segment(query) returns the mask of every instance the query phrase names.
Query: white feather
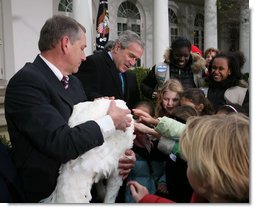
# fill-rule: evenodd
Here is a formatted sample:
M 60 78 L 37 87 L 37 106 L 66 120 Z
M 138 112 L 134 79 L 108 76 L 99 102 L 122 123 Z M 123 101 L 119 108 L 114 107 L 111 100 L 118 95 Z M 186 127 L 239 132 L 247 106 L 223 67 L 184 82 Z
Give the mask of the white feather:
M 75 159 L 61 165 L 56 187 L 52 194 L 47 198 L 42 200 L 41 202 L 48 203 L 89 203 L 92 198 L 90 191 L 93 184 L 106 177 L 107 179 L 106 195 L 104 199 L 104 203 L 114 203 L 120 187 L 122 184 L 122 179 L 118 171 L 118 162 L 120 157 L 124 155 L 125 150 L 132 148 L 134 136 L 133 133 L 134 131 L 133 118 L 132 123 L 125 132 L 118 130 L 111 136 L 105 139 L 103 145 L 94 148 L 86 152 Z M 89 120 L 94 120 L 106 115 L 111 101 L 107 99 L 99 99 L 92 102 L 86 102 L 80 103 L 74 106 L 73 112 L 69 120 L 69 126 L 73 127 Z M 121 100 L 115 100 L 117 106 L 124 109 L 127 109 L 125 102 Z

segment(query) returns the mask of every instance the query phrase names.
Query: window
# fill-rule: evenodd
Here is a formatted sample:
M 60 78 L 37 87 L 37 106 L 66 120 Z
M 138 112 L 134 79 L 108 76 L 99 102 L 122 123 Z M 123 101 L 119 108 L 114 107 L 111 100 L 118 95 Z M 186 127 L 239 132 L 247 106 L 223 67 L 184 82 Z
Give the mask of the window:
M 136 32 L 141 38 L 141 16 L 139 11 L 135 4 L 129 1 L 125 1 L 119 6 L 117 14 L 117 33 L 118 35 L 122 32 L 126 30 L 130 30 Z M 136 66 L 141 66 L 141 60 L 138 60 L 136 64 Z
M 140 19 L 140 14 L 137 7 L 132 3 L 128 1 L 126 1 L 122 3 L 119 7 L 117 16 L 119 17 L 128 18 L 136 19 Z
M 140 25 L 138 24 L 132 24 L 131 26 L 131 30 L 136 32 L 140 37 L 141 34 L 140 29 Z
M 177 28 L 173 28 L 173 26 L 170 30 L 171 35 L 170 33 L 171 39 L 171 44 L 178 36 L 178 29 Z
M 170 34 L 169 35 L 171 40 L 171 44 L 178 36 L 178 25 L 177 27 L 178 22 L 177 17 L 175 13 L 172 9 L 169 8 L 168 10 L 169 18 L 169 30 Z
M 123 31 L 127 30 L 127 24 L 125 23 L 118 23 L 117 26 L 118 24 L 117 32 L 118 30 L 118 35 Z
M 204 50 L 204 16 L 201 14 L 197 14 L 195 18 L 194 25 L 194 45 L 195 45 L 201 49 L 199 50 Z
M 72 0 L 61 0 L 58 6 L 58 11 L 63 12 L 70 12 L 71 14 L 72 10 Z
M 119 7 L 117 15 L 118 19 L 118 29 L 117 33 L 119 34 L 123 31 L 128 29 L 133 31 L 140 35 L 140 27 L 140 14 L 138 8 L 132 3 L 128 1 L 124 1 Z

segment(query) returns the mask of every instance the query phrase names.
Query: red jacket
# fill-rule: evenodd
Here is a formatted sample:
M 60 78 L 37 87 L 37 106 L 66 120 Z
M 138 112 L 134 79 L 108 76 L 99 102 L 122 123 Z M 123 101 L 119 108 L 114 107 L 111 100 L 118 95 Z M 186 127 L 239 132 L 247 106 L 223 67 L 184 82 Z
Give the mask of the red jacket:
M 145 196 L 138 202 L 141 203 L 176 203 L 173 201 L 156 195 L 150 194 L 149 194 Z M 201 197 L 195 193 L 193 193 L 192 196 L 190 203 L 206 203 L 209 202 L 205 199 Z

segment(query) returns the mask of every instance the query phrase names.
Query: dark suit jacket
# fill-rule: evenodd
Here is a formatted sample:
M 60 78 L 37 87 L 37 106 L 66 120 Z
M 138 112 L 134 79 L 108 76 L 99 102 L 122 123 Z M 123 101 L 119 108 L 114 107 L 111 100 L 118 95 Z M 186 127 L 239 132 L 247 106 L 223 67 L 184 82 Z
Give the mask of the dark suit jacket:
M 74 74 L 78 77 L 82 83 L 89 100 L 92 100 L 99 97 L 106 96 L 115 96 L 116 99 L 120 99 L 125 100 L 128 106 L 131 110 L 138 101 L 139 101 L 140 97 L 136 75 L 135 73 L 129 70 L 123 73 L 124 77 L 125 89 L 124 95 L 123 96 L 121 85 L 121 81 L 119 77 L 119 71 L 116 67 L 113 61 L 109 55 L 106 51 L 102 51 L 87 57 L 86 61 L 82 62 L 82 63 L 77 74 Z
M 94 121 L 89 121 L 74 128 L 70 128 L 67 123 L 73 109 L 73 105 L 86 100 L 86 95 L 79 80 L 74 76 L 69 76 L 69 87 L 66 91 L 61 83 L 41 58 L 38 55 L 33 63 L 28 63 L 19 71 L 14 76 L 10 81 L 6 89 L 5 106 L 5 110 L 7 123 L 14 154 L 13 158 L 22 184 L 25 192 L 26 202 L 36 202 L 50 195 L 55 187 L 58 175 L 58 171 L 61 164 L 75 158 L 86 151 L 103 143 L 103 137 L 98 124 Z
M 8 147 L 0 142 L 0 203 L 7 203 L 24 202 L 24 198 L 23 191 L 21 188 L 20 183 L 18 179 L 16 171 L 15 166 L 14 166 L 10 156 L 11 150 L 12 149 Z

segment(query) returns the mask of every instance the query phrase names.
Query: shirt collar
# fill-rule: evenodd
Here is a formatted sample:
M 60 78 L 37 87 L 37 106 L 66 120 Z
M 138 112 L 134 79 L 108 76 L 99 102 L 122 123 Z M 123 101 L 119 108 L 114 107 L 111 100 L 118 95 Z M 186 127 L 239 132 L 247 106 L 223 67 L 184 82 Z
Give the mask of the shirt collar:
M 113 60 L 113 57 L 111 51 L 108 51 L 108 53 L 111 59 Z
M 40 54 L 41 55 L 39 55 L 42 59 L 48 66 L 59 80 L 60 81 L 62 80 L 63 76 L 63 75 L 57 67 L 50 62 Z M 67 81 L 69 79 L 68 75 L 67 77 Z

